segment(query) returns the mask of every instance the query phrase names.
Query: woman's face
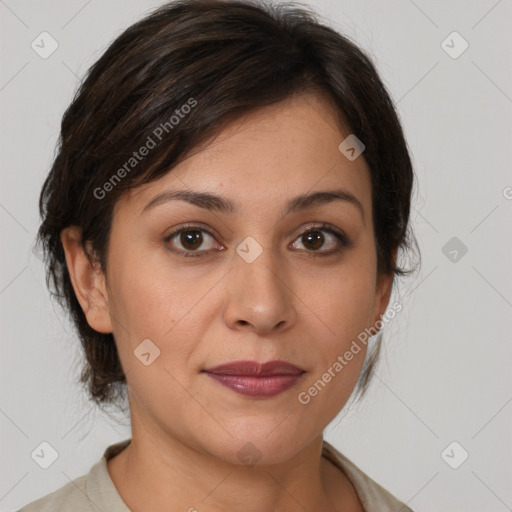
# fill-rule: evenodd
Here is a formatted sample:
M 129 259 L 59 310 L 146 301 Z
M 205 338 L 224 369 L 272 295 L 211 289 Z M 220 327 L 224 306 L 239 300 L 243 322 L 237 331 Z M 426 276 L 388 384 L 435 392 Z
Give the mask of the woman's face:
M 172 438 L 198 451 L 240 465 L 246 456 L 268 463 L 286 461 L 318 437 L 347 401 L 360 373 L 365 353 L 364 347 L 327 382 L 313 393 L 307 391 L 348 351 L 360 332 L 374 325 L 388 304 L 391 278 L 377 279 L 369 170 L 362 156 L 350 161 L 337 147 L 350 133 L 341 133 L 328 103 L 318 95 L 299 96 L 260 110 L 232 124 L 203 149 L 197 151 L 161 179 L 131 191 L 116 203 L 110 239 L 104 294 L 108 307 L 108 317 L 129 386 L 132 423 L 138 432 L 146 431 L 164 441 Z M 278 360 L 296 366 L 301 374 L 278 365 L 265 377 L 250 375 L 244 365 L 218 372 L 217 376 L 204 370 L 242 361 L 261 363 Z M 191 194 L 201 193 L 216 197 L 210 201 L 171 198 L 177 192 Z M 297 201 L 297 197 L 326 192 L 335 195 Z M 186 225 L 189 231 L 171 236 Z M 345 233 L 345 244 L 334 232 Z

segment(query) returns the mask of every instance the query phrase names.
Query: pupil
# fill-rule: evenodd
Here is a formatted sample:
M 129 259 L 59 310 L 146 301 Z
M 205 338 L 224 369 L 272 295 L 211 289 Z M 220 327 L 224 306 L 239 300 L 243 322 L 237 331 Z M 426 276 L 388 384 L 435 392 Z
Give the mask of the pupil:
M 303 242 L 305 245 L 307 244 L 311 244 L 313 249 L 318 249 L 322 246 L 323 242 L 323 236 L 320 231 L 316 230 L 315 230 L 307 232 L 304 236 L 303 234 Z M 306 242 L 304 242 L 305 238 Z
M 202 241 L 202 237 L 200 231 L 196 230 L 188 230 L 190 231 L 185 231 L 181 233 L 181 242 L 184 247 L 190 249 L 195 249 L 200 246 Z

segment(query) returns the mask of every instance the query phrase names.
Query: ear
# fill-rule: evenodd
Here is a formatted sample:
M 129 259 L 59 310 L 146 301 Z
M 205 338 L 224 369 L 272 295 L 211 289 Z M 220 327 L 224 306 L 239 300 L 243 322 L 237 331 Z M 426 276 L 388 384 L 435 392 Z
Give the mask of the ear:
M 394 276 L 394 272 L 390 274 L 382 274 L 377 276 L 373 316 L 372 319 L 372 326 L 375 326 L 377 322 L 384 314 L 388 306 L 391 294 Z M 393 266 L 396 264 L 396 259 L 397 251 L 396 249 L 392 252 Z
M 91 264 L 81 244 L 81 229 L 75 226 L 71 226 L 62 230 L 60 237 L 65 252 L 67 267 L 76 296 L 83 310 L 89 325 L 95 330 L 102 333 L 112 333 L 112 327 L 109 310 L 108 294 L 106 288 L 105 277 L 98 263 Z

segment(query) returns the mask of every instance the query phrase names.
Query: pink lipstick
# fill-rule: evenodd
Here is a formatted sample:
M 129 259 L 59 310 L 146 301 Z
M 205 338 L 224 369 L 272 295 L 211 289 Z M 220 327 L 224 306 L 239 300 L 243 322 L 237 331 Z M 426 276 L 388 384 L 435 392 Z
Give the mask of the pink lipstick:
M 209 369 L 203 370 L 207 375 L 221 384 L 239 393 L 247 396 L 264 398 L 274 396 L 288 389 L 297 383 L 305 371 L 298 367 L 284 361 L 271 361 L 264 363 L 260 363 L 253 361 L 235 361 L 230 363 L 220 365 Z

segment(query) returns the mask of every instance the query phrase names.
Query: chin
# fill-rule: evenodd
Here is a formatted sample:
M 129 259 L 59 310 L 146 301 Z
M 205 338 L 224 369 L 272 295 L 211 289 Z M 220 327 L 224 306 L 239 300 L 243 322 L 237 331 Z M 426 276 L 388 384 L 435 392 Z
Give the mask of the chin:
M 290 425 L 286 425 L 286 420 L 279 423 L 286 415 L 277 421 L 273 418 L 266 421 L 258 421 L 253 418 L 247 419 L 241 423 L 233 422 L 225 428 L 232 436 L 225 432 L 221 439 L 211 439 L 207 449 L 214 456 L 230 464 L 251 467 L 255 465 L 273 465 L 287 462 L 301 450 L 307 442 L 306 437 L 297 425 L 290 429 Z M 300 436 L 296 435 L 300 432 Z

